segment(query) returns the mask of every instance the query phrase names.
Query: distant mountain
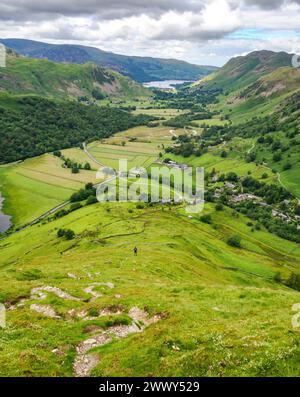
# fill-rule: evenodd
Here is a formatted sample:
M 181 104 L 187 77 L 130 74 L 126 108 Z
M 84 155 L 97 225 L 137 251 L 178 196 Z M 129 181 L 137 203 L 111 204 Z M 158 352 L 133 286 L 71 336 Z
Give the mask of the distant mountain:
M 139 82 L 147 82 L 159 80 L 197 80 L 219 69 L 213 66 L 202 66 L 190 64 L 186 62 L 172 59 L 163 59 L 147 57 L 127 56 L 106 52 L 97 48 L 77 45 L 58 45 L 22 39 L 0 39 L 0 43 L 2 43 L 20 54 L 34 58 L 44 58 L 55 62 L 64 63 L 72 63 L 83 64 L 88 62 L 92 62 L 102 66 L 110 68 Z
M 217 86 L 226 90 L 232 91 L 244 88 L 249 85 L 255 83 L 257 80 L 281 67 L 291 67 L 291 61 L 292 55 L 282 52 L 265 51 L 256 51 L 244 56 L 240 56 L 232 59 L 220 69 L 218 71 L 207 78 L 199 82 L 201 84 L 206 82 L 206 86 Z
M 289 96 L 300 91 L 300 70 L 292 67 L 292 55 L 284 52 L 275 52 L 263 50 L 250 53 L 249 55 L 233 58 L 223 67 L 216 72 L 200 80 L 191 86 L 191 90 L 218 90 L 224 93 L 216 107 L 228 113 L 227 115 L 236 120 L 242 121 L 263 113 L 270 114 L 276 110 L 278 106 Z
M 33 59 L 21 56 L 14 53 L 10 50 L 7 57 L 7 68 L 0 68 L 0 90 L 12 94 L 36 94 L 42 96 L 65 99 L 77 99 L 86 100 L 101 99 L 105 97 L 123 97 L 130 98 L 150 95 L 150 91 L 138 83 L 116 72 L 91 63 L 83 64 L 85 65 L 55 63 L 44 59 Z

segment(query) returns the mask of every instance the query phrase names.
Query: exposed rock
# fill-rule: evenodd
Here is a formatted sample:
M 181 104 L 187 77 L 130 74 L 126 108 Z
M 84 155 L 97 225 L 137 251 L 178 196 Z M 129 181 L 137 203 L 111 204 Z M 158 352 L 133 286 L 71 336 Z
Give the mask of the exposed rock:
M 38 299 L 42 300 L 46 298 L 48 296 L 44 292 L 52 293 L 59 297 L 68 300 L 79 301 L 82 299 L 73 296 L 63 291 L 59 288 L 58 287 L 44 286 L 45 287 L 41 287 L 33 288 L 31 291 L 31 299 Z
M 77 355 L 74 362 L 74 375 L 77 377 L 84 377 L 89 376 L 93 368 L 99 363 L 100 359 L 98 355 L 93 353 L 88 353 L 88 351 L 96 347 L 100 347 L 109 343 L 115 338 L 124 338 L 131 334 L 137 333 L 141 333 L 147 326 L 156 322 L 162 317 L 159 314 L 149 319 L 148 313 L 134 306 L 129 312 L 129 315 L 133 320 L 132 324 L 128 325 L 112 326 L 105 331 L 98 335 L 96 335 L 82 342 L 77 346 L 76 351 Z
M 42 314 L 47 317 L 59 319 L 61 318 L 56 312 L 50 305 L 44 305 L 32 304 L 30 307 L 31 310 L 35 311 L 40 314 Z

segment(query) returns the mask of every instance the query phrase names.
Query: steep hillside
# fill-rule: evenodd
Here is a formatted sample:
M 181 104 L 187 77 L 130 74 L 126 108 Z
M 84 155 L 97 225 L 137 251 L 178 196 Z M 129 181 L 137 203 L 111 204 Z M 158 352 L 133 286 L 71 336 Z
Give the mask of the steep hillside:
M 89 62 L 111 68 L 139 82 L 146 82 L 158 80 L 167 80 L 171 79 L 186 80 L 196 80 L 209 74 L 218 68 L 211 66 L 203 66 L 193 65 L 186 62 L 172 59 L 159 59 L 147 57 L 125 56 L 103 51 L 97 48 L 74 45 L 57 45 L 21 39 L 0 39 L 1 43 L 23 55 L 29 56 L 35 58 L 46 58 L 54 62 L 83 64 Z
M 0 301 L 7 309 L 7 329 L 0 333 L 0 374 L 8 376 L 276 376 L 299 376 L 299 353 L 298 332 L 292 326 L 292 306 L 300 300 L 298 292 L 272 280 L 279 268 L 285 280 L 299 264 L 299 249 L 296 244 L 287 242 L 262 230 L 251 232 L 247 224 L 250 220 L 243 216 L 233 217 L 230 209 L 216 213 L 214 205 L 207 205 L 205 214 L 212 216 L 212 224 L 205 224 L 196 218 L 190 219 L 182 208 L 173 205 L 168 209 L 159 205 L 142 209 L 137 204 L 102 204 L 98 203 L 73 212 L 59 219 L 34 226 L 0 242 L 1 258 L 1 271 Z M 237 248 L 226 245 L 226 240 L 235 233 L 242 235 L 242 248 Z M 72 240 L 57 236 L 67 228 L 75 233 Z M 131 253 L 135 244 L 139 249 L 137 257 Z
M 281 103 L 288 97 L 292 95 L 300 89 L 300 70 L 292 67 L 291 59 L 292 55 L 282 52 L 277 53 L 270 51 L 258 51 L 247 55 L 231 59 L 226 65 L 217 72 L 199 81 L 190 88 L 191 92 L 197 90 L 203 92 L 214 89 L 221 93 L 218 98 L 218 104 L 212 108 L 225 115 L 234 123 L 239 123 L 247 121 L 259 114 L 265 116 L 272 114 Z
M 278 53 L 270 51 L 256 51 L 244 56 L 233 58 L 223 67 L 212 76 L 209 79 L 206 84 L 208 86 L 213 86 L 215 85 L 226 90 L 232 91 L 243 88 L 255 82 L 260 78 L 268 74 L 281 67 L 291 66 L 291 55 L 284 52 L 280 52 Z
M 70 64 L 61 64 L 43 60 L 33 59 L 17 55 L 9 51 L 7 58 L 7 68 L 0 68 L 0 91 L 6 91 L 13 94 L 34 94 L 65 99 L 76 99 L 89 100 L 100 99 L 106 96 L 113 97 L 127 97 L 149 96 L 150 91 L 140 85 L 132 80 L 114 71 L 109 70 L 91 63 L 82 65 Z
M 289 67 L 280 67 L 274 71 L 264 76 L 254 83 L 248 87 L 240 94 L 240 98 L 248 99 L 252 97 L 263 97 L 268 98 L 276 95 L 277 96 L 294 91 L 300 89 L 300 69 Z

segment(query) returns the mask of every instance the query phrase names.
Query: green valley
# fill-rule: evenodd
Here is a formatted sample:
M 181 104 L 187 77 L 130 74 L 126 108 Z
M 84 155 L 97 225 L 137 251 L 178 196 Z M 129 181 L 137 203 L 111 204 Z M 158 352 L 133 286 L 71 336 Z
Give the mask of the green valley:
M 126 78 L 95 65 L 59 64 L 12 55 L 7 69 L 1 70 L 0 121 L 0 190 L 5 199 L 2 211 L 12 217 L 12 226 L 0 237 L 0 302 L 6 309 L 6 327 L 0 330 L 0 376 L 37 377 L 172 377 L 268 377 L 299 376 L 299 326 L 295 326 L 300 292 L 299 115 L 299 70 L 290 67 L 291 55 L 261 51 L 231 60 L 222 68 L 195 84 L 187 84 L 171 89 L 149 91 Z M 204 168 L 204 210 L 190 214 L 185 205 L 193 206 L 195 202 L 175 202 L 178 193 L 174 175 L 170 180 L 172 195 L 164 200 L 162 193 L 166 187 L 162 175 L 155 180 L 161 196 L 154 202 L 150 193 L 134 202 L 120 202 L 120 181 L 130 179 L 126 191 L 141 179 L 142 167 L 150 174 L 141 182 L 149 188 L 151 168 L 165 167 L 170 171 Z M 109 88 L 104 97 L 93 98 L 94 81 L 107 88 L 113 75 L 129 84 L 133 90 L 125 88 L 111 92 Z M 96 188 L 105 186 L 104 194 L 116 180 L 117 200 L 98 202 Z M 126 159 L 133 173 L 122 173 L 119 169 L 119 159 Z M 82 100 L 69 89 L 71 81 L 89 100 Z

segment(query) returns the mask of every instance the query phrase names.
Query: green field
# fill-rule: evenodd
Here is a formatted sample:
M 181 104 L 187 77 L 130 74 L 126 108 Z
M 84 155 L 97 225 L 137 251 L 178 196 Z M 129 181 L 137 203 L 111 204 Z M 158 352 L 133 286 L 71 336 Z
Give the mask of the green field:
M 88 148 L 91 154 L 100 162 L 107 166 L 115 169 L 119 169 L 119 159 L 126 159 L 128 162 L 128 168 L 141 167 L 147 168 L 149 166 L 157 159 L 159 151 L 159 147 L 155 150 L 152 145 L 146 143 L 142 144 L 137 144 L 133 142 L 124 146 L 95 143 L 89 145 Z
M 79 354 L 76 347 L 86 340 L 99 337 L 105 331 L 115 332 L 117 337 L 102 346 L 96 344 L 92 352 L 100 356 L 91 367 L 91 376 L 276 376 L 299 375 L 299 331 L 293 330 L 291 325 L 292 305 L 299 302 L 299 293 L 274 283 L 271 278 L 279 269 L 286 277 L 292 269 L 299 268 L 300 251 L 297 245 L 280 239 L 264 231 L 251 232 L 245 217 L 233 218 L 230 210 L 216 213 L 212 205 L 206 205 L 205 212 L 212 215 L 214 225 L 206 225 L 194 218 L 190 220 L 182 207 L 157 207 L 137 209 L 135 204 L 97 204 L 77 211 L 59 220 L 43 225 L 37 225 L 11 237 L 0 243 L 1 259 L 1 275 L 0 298 L 7 306 L 13 305 L 7 313 L 7 329 L 0 331 L 0 374 L 14 376 L 73 376 L 73 365 Z M 141 332 L 125 335 L 131 321 L 130 314 L 133 307 L 143 310 L 152 318 L 156 315 L 156 321 Z M 54 287 L 80 300 L 74 301 L 67 297 L 58 297 L 51 289 L 41 301 L 29 293 L 36 287 Z M 77 235 L 76 240 L 69 242 L 56 237 L 57 228 L 73 228 Z M 242 249 L 230 248 L 224 240 L 234 233 L 242 235 Z M 58 318 L 50 318 L 35 311 L 33 304 L 52 309 Z M 70 317 L 73 310 L 77 313 L 85 312 L 90 313 L 91 318 Z M 138 256 L 133 256 L 132 249 L 136 245 L 139 249 Z M 96 297 L 89 292 L 92 285 L 94 293 L 103 294 Z M 118 337 L 122 330 L 124 337 Z
M 64 149 L 61 154 L 73 161 L 81 164 L 90 163 L 92 171 L 80 170 L 80 174 L 72 174 L 70 169 L 62 168 L 62 161 L 52 155 L 48 154 L 18 163 L 0 166 L 0 190 L 6 199 L 4 203 L 4 212 L 12 216 L 14 225 L 18 227 L 35 219 L 49 210 L 68 200 L 73 193 L 81 188 L 88 182 L 96 183 L 96 172 L 101 166 L 92 160 L 80 148 Z M 118 168 L 119 159 L 127 159 L 129 168 L 138 167 L 148 167 L 157 159 L 159 154 L 163 149 L 163 145 L 169 146 L 172 136 L 168 127 L 149 128 L 145 127 L 137 127 L 127 131 L 121 132 L 113 137 L 106 140 L 106 143 L 94 142 L 89 145 L 89 150 L 96 160 L 112 168 Z M 176 134 L 183 134 L 185 130 L 176 130 Z M 136 138 L 137 142 L 130 142 L 130 138 Z M 127 143 L 122 147 L 123 141 Z
M 6 162 L 62 147 L 62 158 L 49 154 L 0 166 L 0 192 L 5 198 L 3 212 L 12 216 L 13 228 L 0 236 L 0 304 L 6 308 L 6 327 L 0 326 L 0 376 L 43 377 L 116 377 L 120 376 L 145 377 L 300 377 L 300 325 L 299 321 L 300 287 L 299 200 L 277 186 L 281 185 L 300 198 L 299 125 L 299 96 L 286 100 L 299 87 L 298 69 L 278 67 L 290 61 L 290 55 L 282 53 L 256 52 L 233 60 L 200 84 L 169 95 L 149 91 L 126 77 L 89 63 L 84 65 L 60 64 L 10 55 L 7 68 L 0 72 L 1 115 L 9 114 L 9 125 L 3 131 L 13 132 L 14 140 L 5 134 Z M 58 105 L 60 112 L 51 114 L 48 101 L 44 106 L 49 122 L 37 117 L 46 137 L 41 143 L 43 151 L 22 153 L 23 149 L 34 147 L 20 138 L 23 126 L 16 123 L 17 101 L 8 92 L 23 95 L 37 93 L 41 96 L 95 103 L 104 109 L 93 108 L 105 128 L 96 135 L 98 120 L 92 111 L 86 122 L 74 126 L 75 112 L 63 102 Z M 197 213 L 189 213 L 184 203 L 176 204 L 174 199 L 181 195 L 175 177 L 171 179 L 170 189 L 159 176 L 155 181 L 132 174 L 128 176 L 119 173 L 115 179 L 104 167 L 119 169 L 119 159 L 128 161 L 128 169 L 158 167 L 173 159 L 177 164 L 169 163 L 169 169 L 179 168 L 179 164 L 205 168 L 205 208 Z M 103 203 L 93 187 L 80 191 L 87 183 L 99 183 L 108 177 Z M 130 125 L 137 125 L 130 113 L 155 116 L 159 119 L 140 117 L 146 125 L 122 131 Z M 49 128 L 56 114 L 60 114 L 62 126 L 67 126 L 69 142 L 64 142 L 64 130 L 60 126 Z M 28 118 L 27 137 L 39 133 L 39 128 L 32 128 L 30 113 L 25 111 L 21 121 Z M 125 193 L 145 196 L 146 201 L 125 202 Z M 147 202 L 155 186 L 160 194 L 160 203 Z M 91 164 L 91 170 L 80 169 L 72 163 Z M 171 124 L 185 128 L 166 127 L 164 121 L 174 117 Z M 120 202 L 108 202 L 116 191 Z M 50 130 L 58 133 L 54 147 Z M 278 118 L 260 118 L 274 112 Z M 206 120 L 193 120 L 194 117 L 213 117 Z M 57 212 L 62 203 L 68 211 Z M 190 112 L 189 117 L 175 117 Z M 124 124 L 114 124 L 124 117 Z M 255 117 L 252 123 L 242 124 Z
M 119 163 L 119 159 L 127 159 L 129 168 L 140 167 L 147 168 L 158 159 L 159 153 L 164 151 L 164 147 L 171 145 L 172 132 L 169 127 L 159 127 L 151 128 L 142 126 L 130 129 L 116 134 L 112 137 L 100 142 L 94 142 L 88 145 L 88 149 L 89 151 L 95 159 L 105 165 L 118 170 Z M 177 135 L 185 133 L 184 129 L 173 131 Z
M 145 140 L 148 142 L 167 141 L 169 144 L 173 134 L 169 131 L 174 131 L 177 135 L 181 135 L 187 132 L 183 129 L 176 129 L 164 126 L 161 126 L 153 128 L 148 127 L 144 126 L 139 126 L 141 127 L 137 127 L 115 134 L 114 137 L 110 139 L 114 141 L 116 137 L 123 138 L 136 138 L 141 141 Z
M 219 174 L 233 172 L 240 176 L 250 175 L 255 178 L 260 179 L 262 178 L 263 174 L 267 174 L 268 178 L 264 179 L 265 182 L 276 183 L 278 182 L 277 176 L 273 173 L 271 169 L 263 165 L 252 163 L 254 162 L 249 163 L 244 160 L 247 153 L 251 148 L 253 140 L 244 140 L 237 138 L 229 142 L 224 145 L 220 145 L 212 148 L 206 153 L 199 157 L 191 156 L 187 158 L 169 153 L 164 155 L 165 158 L 169 158 L 177 162 L 189 165 L 195 167 L 204 167 L 206 172 L 210 172 L 214 170 Z M 225 150 L 228 152 L 228 158 L 221 158 L 221 152 Z M 229 150 L 231 146 L 232 150 Z
M 36 158 L 30 159 L 23 162 L 0 167 L 0 189 L 3 195 L 6 199 L 4 203 L 4 212 L 12 216 L 15 228 L 31 221 L 70 198 L 70 196 L 84 186 L 88 182 L 96 182 L 96 172 L 81 170 L 79 174 L 72 174 L 70 169 L 66 169 L 62 167 L 62 161 L 50 154 L 47 154 Z M 78 149 L 72 149 L 71 155 L 77 157 L 84 155 L 85 161 L 89 161 L 88 157 Z
M 212 126 L 222 126 L 227 124 L 227 121 L 225 120 L 221 120 L 220 118 L 214 117 L 215 118 L 200 120 L 194 120 L 193 123 L 197 123 L 199 127 L 203 125 L 211 127 Z
M 291 170 L 282 172 L 280 175 L 280 179 L 282 183 L 285 187 L 299 198 L 300 196 L 300 163 L 298 163 L 297 166 L 293 167 Z
M 157 108 L 152 108 L 148 109 L 143 107 L 141 107 L 135 111 L 134 110 L 134 114 L 145 114 L 158 117 L 163 118 L 167 120 L 174 117 L 178 116 L 187 112 L 179 109 L 175 109 L 167 108 L 168 109 L 161 108 L 163 109 Z

